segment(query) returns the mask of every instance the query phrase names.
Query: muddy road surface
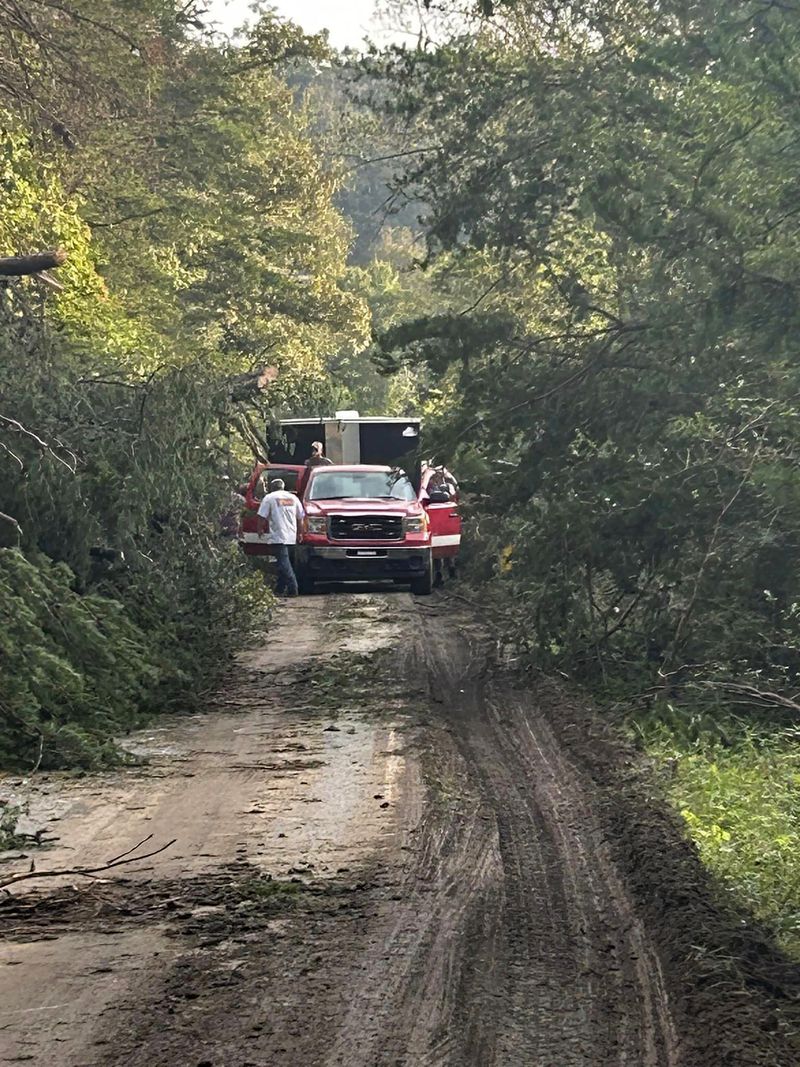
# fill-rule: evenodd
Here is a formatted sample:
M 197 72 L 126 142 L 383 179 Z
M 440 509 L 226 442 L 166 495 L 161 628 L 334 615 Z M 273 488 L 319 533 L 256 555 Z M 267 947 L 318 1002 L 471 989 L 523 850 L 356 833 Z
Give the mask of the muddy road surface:
M 545 679 L 521 679 L 499 664 L 491 636 L 464 601 L 442 595 L 419 601 L 399 592 L 321 594 L 284 605 L 263 646 L 242 654 L 229 682 L 204 714 L 164 721 L 128 740 L 137 764 L 103 774 L 0 779 L 0 796 L 29 808 L 23 829 L 42 838 L 45 848 L 19 849 L 0 860 L 0 881 L 13 871 L 91 866 L 170 845 L 154 856 L 93 875 L 25 881 L 0 899 L 0 1062 L 69 1067 L 335 1067 L 799 1067 L 798 975 L 762 932 L 726 911 L 647 770 L 598 715 Z

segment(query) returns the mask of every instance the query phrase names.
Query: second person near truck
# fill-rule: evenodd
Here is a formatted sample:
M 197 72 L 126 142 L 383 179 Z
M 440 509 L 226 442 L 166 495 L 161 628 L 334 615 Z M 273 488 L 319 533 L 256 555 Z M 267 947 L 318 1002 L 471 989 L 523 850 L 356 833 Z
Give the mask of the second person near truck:
M 305 466 L 311 468 L 319 466 L 327 466 L 332 465 L 332 461 L 324 455 L 324 447 L 322 442 L 316 441 L 311 444 L 311 456 L 306 462 Z

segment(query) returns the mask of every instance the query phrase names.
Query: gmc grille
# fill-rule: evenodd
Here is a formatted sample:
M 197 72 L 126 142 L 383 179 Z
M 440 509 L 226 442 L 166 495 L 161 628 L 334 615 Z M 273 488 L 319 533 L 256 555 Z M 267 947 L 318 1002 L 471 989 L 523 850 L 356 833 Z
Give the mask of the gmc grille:
M 352 515 L 333 515 L 330 520 L 330 539 L 347 540 L 355 540 L 386 541 L 403 539 L 403 531 L 402 518 L 398 516 Z

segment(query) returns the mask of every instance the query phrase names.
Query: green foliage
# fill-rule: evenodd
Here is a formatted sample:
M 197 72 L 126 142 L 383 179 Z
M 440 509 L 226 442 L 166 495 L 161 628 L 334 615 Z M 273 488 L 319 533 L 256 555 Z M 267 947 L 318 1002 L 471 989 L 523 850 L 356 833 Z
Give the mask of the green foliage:
M 32 764 L 41 745 L 46 766 L 55 760 L 84 763 L 95 755 L 94 737 L 108 737 L 114 727 L 131 724 L 148 686 L 154 683 L 156 674 L 147 662 L 145 634 L 125 617 L 120 603 L 93 594 L 80 595 L 73 589 L 74 577 L 64 564 L 55 565 L 44 559 L 29 562 L 17 549 L 0 549 L 0 609 L 2 706 L 0 752 L 28 755 Z
M 797 791 L 800 784 L 800 753 L 796 729 L 766 732 L 737 720 L 717 721 L 715 735 L 705 733 L 693 739 L 649 717 L 643 732 L 648 751 L 671 769 L 669 793 L 682 815 L 705 863 L 714 871 L 739 903 L 778 932 L 781 942 L 795 957 L 800 957 L 800 810 Z
M 329 405 L 331 355 L 364 347 L 369 309 L 346 281 L 349 231 L 333 204 L 337 181 L 311 137 L 308 112 L 285 79 L 286 64 L 319 60 L 328 53 L 323 42 L 266 12 L 235 46 L 208 38 L 195 23 L 199 8 L 174 0 L 34 0 L 28 5 L 0 5 L 0 28 L 8 45 L 0 94 L 0 255 L 62 246 L 69 258 L 50 278 L 14 279 L 0 289 L 0 610 L 3 631 L 0 664 L 0 760 L 32 765 L 91 764 L 115 757 L 111 738 L 146 714 L 191 703 L 213 683 L 259 607 L 264 588 L 219 535 L 219 519 L 229 506 L 231 485 L 264 448 L 262 426 L 275 412 Z M 262 367 L 275 366 L 278 378 L 263 395 L 255 382 Z
M 113 597 L 106 592 L 80 592 L 74 575 L 65 564 L 54 564 L 42 555 L 30 560 L 17 549 L 1 549 L 0 558 L 0 761 L 30 766 L 96 765 L 118 757 L 112 738 L 133 728 L 143 717 L 179 701 L 182 708 L 192 707 L 228 652 L 242 640 L 241 627 L 254 605 L 248 604 L 246 587 L 257 580 L 250 573 L 235 581 L 219 559 L 209 574 L 213 558 L 205 557 L 203 575 L 198 568 L 163 561 L 159 576 L 145 572 L 131 576 L 123 596 Z
M 744 5 L 652 13 L 635 5 L 509 4 L 499 33 L 491 23 L 435 52 L 392 52 L 370 62 L 388 81 L 389 110 L 432 147 L 408 167 L 401 192 L 427 204 L 429 256 L 456 283 L 471 273 L 473 294 L 449 315 L 427 314 L 383 331 L 377 351 L 386 366 L 424 367 L 456 376 L 456 395 L 438 426 L 437 452 L 472 467 L 484 577 L 494 579 L 519 608 L 509 616 L 509 632 L 540 662 L 639 692 L 664 673 L 672 679 L 672 699 L 698 680 L 741 679 L 759 689 L 791 692 L 800 676 L 796 531 L 800 517 L 797 473 L 797 310 L 796 113 L 792 111 L 800 21 L 795 10 L 773 7 L 757 16 Z

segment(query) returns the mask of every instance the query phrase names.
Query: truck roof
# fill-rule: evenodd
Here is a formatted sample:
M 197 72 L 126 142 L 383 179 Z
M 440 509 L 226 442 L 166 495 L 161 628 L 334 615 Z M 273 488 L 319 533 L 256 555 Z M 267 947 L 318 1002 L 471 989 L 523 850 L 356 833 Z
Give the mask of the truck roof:
M 339 471 L 372 472 L 391 472 L 397 470 L 405 472 L 403 468 L 393 467 L 389 465 L 347 464 L 328 464 L 316 466 L 311 469 L 311 476 L 327 471 L 335 470 Z
M 354 416 L 334 417 L 297 418 L 285 419 L 280 420 L 280 426 L 301 425 L 323 425 L 327 423 L 391 424 L 405 424 L 411 426 L 419 426 L 421 422 L 420 418 L 410 417 Z

